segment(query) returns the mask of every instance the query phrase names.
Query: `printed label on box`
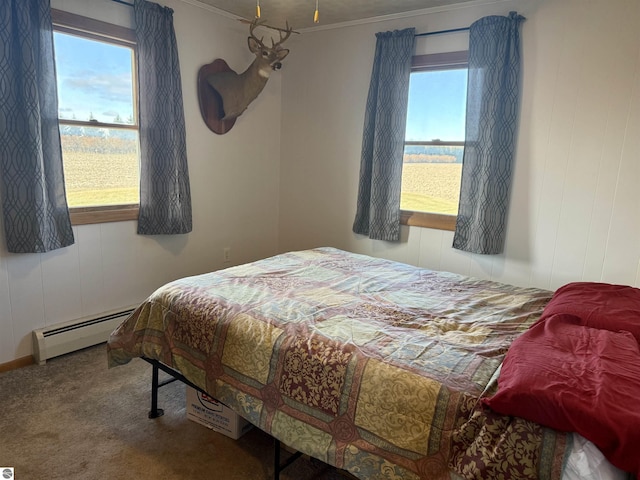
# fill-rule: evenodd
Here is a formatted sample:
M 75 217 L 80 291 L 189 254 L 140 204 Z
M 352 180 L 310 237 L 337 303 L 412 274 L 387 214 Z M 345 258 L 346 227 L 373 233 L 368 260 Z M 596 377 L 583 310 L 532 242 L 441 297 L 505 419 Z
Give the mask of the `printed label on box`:
M 14 478 L 14 468 L 12 467 L 0 467 L 0 471 L 2 474 L 2 479 L 5 480 L 13 480 Z
M 254 426 L 238 415 L 224 404 L 205 394 L 192 388 L 187 387 L 187 417 L 191 420 L 224 434 L 236 440 Z

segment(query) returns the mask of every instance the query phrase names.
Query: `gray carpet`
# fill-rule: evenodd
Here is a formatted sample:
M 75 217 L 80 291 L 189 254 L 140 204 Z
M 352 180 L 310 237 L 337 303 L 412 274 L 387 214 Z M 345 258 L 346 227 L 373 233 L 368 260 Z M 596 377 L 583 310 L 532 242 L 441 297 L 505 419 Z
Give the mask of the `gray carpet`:
M 108 370 L 104 344 L 47 361 L 45 366 L 31 366 L 0 374 L 0 467 L 14 467 L 16 480 L 85 479 L 178 479 L 265 480 L 273 478 L 273 439 L 255 427 L 238 440 L 234 440 L 187 419 L 185 409 L 185 386 L 178 381 L 160 389 L 159 406 L 165 410 L 164 416 L 153 420 L 146 418 L 149 409 L 151 366 L 138 358 L 127 365 Z M 301 458 L 280 475 L 281 480 L 345 480 L 341 473 L 319 462 Z

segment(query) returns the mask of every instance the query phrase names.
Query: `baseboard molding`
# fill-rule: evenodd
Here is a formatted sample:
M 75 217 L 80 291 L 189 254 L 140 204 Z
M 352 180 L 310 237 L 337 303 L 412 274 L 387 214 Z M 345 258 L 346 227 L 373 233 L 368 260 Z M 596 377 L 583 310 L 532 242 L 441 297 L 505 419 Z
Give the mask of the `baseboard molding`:
M 33 356 L 29 354 L 29 356 L 22 357 L 6 363 L 0 364 L 0 373 L 2 373 L 34 364 L 35 360 Z

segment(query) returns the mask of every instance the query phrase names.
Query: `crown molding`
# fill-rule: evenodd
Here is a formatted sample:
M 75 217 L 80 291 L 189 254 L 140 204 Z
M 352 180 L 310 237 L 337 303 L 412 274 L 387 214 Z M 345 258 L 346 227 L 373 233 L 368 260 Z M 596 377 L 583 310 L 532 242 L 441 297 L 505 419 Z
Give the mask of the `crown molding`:
M 512 0 L 471 0 L 451 5 L 432 7 L 393 14 L 385 15 L 350 21 L 304 28 L 298 29 L 302 33 L 343 28 L 361 25 L 384 22 L 392 20 L 400 19 L 462 9 L 477 6 L 504 3 Z

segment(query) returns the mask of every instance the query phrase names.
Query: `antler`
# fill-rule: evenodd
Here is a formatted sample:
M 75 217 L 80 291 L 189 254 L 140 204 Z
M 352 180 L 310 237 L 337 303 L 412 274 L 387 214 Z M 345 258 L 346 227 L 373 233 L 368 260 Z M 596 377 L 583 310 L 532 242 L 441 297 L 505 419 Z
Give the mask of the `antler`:
M 295 30 L 292 30 L 292 27 L 286 29 L 269 25 L 265 23 L 259 22 L 259 25 L 269 29 L 274 30 L 281 32 L 285 32 L 285 33 L 291 30 L 291 34 L 292 33 L 298 34 L 301 33 Z M 254 18 L 254 19 L 250 21 L 245 19 L 239 19 L 240 22 L 246 24 L 250 24 L 254 23 L 257 19 L 258 18 Z
M 257 18 L 250 23 L 250 35 L 255 41 L 259 43 L 259 45 L 263 48 L 265 48 L 265 45 L 263 43 L 263 36 L 259 39 L 255 36 L 253 32 L 255 28 L 263 23 L 264 23 L 264 21 L 260 21 L 259 22 Z
M 272 38 L 272 49 L 276 49 L 279 48 L 282 43 L 287 40 L 293 31 L 293 27 L 288 26 L 288 20 L 286 23 L 285 36 L 283 37 L 282 31 L 281 29 L 278 31 L 280 39 L 277 43 L 275 43 Z

